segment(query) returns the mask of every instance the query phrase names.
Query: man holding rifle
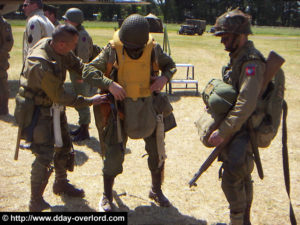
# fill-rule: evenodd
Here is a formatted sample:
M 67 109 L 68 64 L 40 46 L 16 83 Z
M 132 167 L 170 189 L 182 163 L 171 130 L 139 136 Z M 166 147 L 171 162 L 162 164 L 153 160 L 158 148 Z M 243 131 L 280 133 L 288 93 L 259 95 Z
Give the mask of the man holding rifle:
M 222 144 L 227 143 L 219 156 L 219 160 L 223 161 L 222 170 L 222 189 L 229 203 L 230 209 L 230 220 L 232 225 L 245 225 L 251 224 L 250 219 L 250 210 L 253 197 L 253 182 L 251 176 L 254 166 L 253 148 L 248 127 L 248 121 L 255 110 L 263 85 L 266 66 L 264 57 L 254 46 L 253 42 L 248 40 L 248 35 L 252 33 L 250 26 L 250 16 L 237 9 L 225 13 L 217 18 L 214 28 L 214 35 L 221 38 L 221 42 L 225 47 L 225 51 L 229 51 L 230 61 L 227 67 L 223 67 L 222 76 L 224 82 L 231 85 L 237 92 L 237 98 L 235 103 L 226 115 L 219 125 L 217 129 L 212 132 L 208 139 L 208 143 L 213 146 L 218 146 Z

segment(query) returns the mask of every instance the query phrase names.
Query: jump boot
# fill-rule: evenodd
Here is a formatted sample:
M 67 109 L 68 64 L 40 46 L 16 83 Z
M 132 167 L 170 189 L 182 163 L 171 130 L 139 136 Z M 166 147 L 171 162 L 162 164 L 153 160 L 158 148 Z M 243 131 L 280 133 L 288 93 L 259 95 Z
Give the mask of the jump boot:
M 59 195 L 65 194 L 71 197 L 78 197 L 83 198 L 85 195 L 84 190 L 75 188 L 75 186 L 69 183 L 69 180 L 65 179 L 58 179 L 56 178 L 54 183 L 53 186 L 53 190 L 54 194 Z
M 78 129 L 73 132 L 74 134 L 75 135 L 76 135 L 73 139 L 74 142 L 82 141 L 86 139 L 90 139 L 89 130 L 88 132 L 89 124 L 82 124 Z M 72 132 L 71 133 L 72 135 Z
M 239 213 L 230 212 L 230 225 L 244 225 L 243 220 L 244 214 L 243 212 Z
M 8 96 L 6 95 L 2 96 L 0 96 L 0 115 L 7 115 L 9 113 L 8 106 Z
M 104 188 L 104 192 L 101 200 L 99 203 L 99 211 L 102 212 L 112 212 L 113 210 L 113 206 L 112 202 L 113 200 L 112 189 L 114 182 L 115 177 L 113 176 L 111 176 L 103 175 Z
M 166 207 L 170 207 L 171 205 L 171 204 L 167 198 L 164 195 L 161 189 L 161 187 L 163 179 L 163 167 L 158 171 L 151 171 L 152 182 L 152 186 L 150 191 L 149 194 L 149 198 L 154 200 L 159 206 Z
M 247 202 L 246 208 L 244 214 L 244 225 L 251 225 L 250 216 L 251 207 L 253 198 L 253 181 L 251 180 L 248 182 L 246 182 L 245 187 L 246 196 Z
M 43 195 L 46 185 L 42 184 L 44 183 L 39 184 L 33 183 L 31 181 L 31 197 L 29 205 L 29 212 L 40 212 L 46 209 L 48 209 L 50 208 L 50 204 L 45 201 L 43 197 Z
M 71 129 L 70 133 L 73 137 L 74 136 L 78 135 L 80 131 L 81 127 L 80 125 L 78 128 L 72 131 Z

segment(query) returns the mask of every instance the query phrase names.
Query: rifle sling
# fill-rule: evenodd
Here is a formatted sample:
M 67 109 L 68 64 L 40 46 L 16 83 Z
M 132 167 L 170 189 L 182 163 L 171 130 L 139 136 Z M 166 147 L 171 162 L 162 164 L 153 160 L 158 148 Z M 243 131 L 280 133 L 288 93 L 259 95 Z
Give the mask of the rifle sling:
M 263 170 L 259 153 L 257 142 L 253 126 L 251 118 L 251 116 L 248 121 L 248 129 L 250 137 L 251 144 L 253 153 L 254 159 L 256 166 L 258 174 L 261 180 L 262 179 L 264 178 L 264 175 Z
M 283 167 L 284 177 L 286 189 L 289 198 L 290 208 L 290 220 L 292 225 L 296 225 L 297 223 L 294 212 L 291 202 L 290 193 L 290 183 L 289 164 L 288 154 L 287 139 L 287 126 L 286 121 L 288 109 L 287 104 L 285 100 L 283 100 L 283 104 L 282 106 L 283 110 L 282 121 L 282 149 Z

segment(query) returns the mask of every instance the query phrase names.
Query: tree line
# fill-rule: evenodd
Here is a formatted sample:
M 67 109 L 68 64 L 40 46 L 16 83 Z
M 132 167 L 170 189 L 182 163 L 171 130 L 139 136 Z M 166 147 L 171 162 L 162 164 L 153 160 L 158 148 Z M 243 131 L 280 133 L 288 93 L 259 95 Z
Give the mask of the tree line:
M 142 15 L 146 15 L 150 13 L 154 14 L 162 19 L 165 23 L 183 23 L 187 19 L 202 19 L 207 21 L 207 24 L 214 24 L 216 17 L 224 13 L 228 9 L 232 9 L 238 7 L 245 12 L 251 15 L 253 25 L 270 26 L 285 26 L 300 27 L 300 1 L 290 0 L 145 0 L 151 4 L 147 5 L 120 5 L 116 4 L 98 5 L 91 5 L 87 4 L 83 5 L 57 5 L 59 18 L 68 8 L 75 7 L 80 8 L 84 13 L 86 20 L 95 20 L 110 21 L 118 19 L 123 19 L 133 13 L 138 13 Z

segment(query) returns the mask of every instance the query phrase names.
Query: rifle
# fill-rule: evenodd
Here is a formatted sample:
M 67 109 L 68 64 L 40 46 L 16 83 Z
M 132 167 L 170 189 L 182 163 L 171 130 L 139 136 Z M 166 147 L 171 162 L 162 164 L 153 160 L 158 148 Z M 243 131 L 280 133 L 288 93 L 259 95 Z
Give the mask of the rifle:
M 255 132 L 254 130 L 252 121 L 251 116 L 248 121 L 247 125 L 249 132 L 251 143 L 253 153 L 254 157 L 254 159 L 258 173 L 258 174 L 261 180 L 262 179 L 264 178 L 264 175 L 261 162 L 258 148 L 257 143 Z
M 117 130 L 117 139 L 121 149 L 124 153 L 125 149 L 124 148 L 122 135 L 121 131 L 121 127 L 120 118 L 124 117 L 124 115 L 119 112 L 117 102 L 114 98 L 113 95 L 109 95 L 109 96 L 112 100 L 110 101 L 110 105 L 112 113 L 114 124 Z
M 262 96 L 266 88 L 269 83 L 273 78 L 280 68 L 285 61 L 282 57 L 275 52 L 271 51 L 268 56 L 268 57 L 266 61 L 266 70 L 264 74 L 264 80 L 259 94 L 259 98 Z M 227 144 L 231 141 L 232 137 L 230 137 L 225 140 L 218 146 L 216 147 L 205 161 L 201 166 L 197 173 L 194 176 L 189 182 L 189 186 L 191 187 L 193 186 L 197 186 L 196 182 L 199 178 L 210 166 L 218 156 Z M 256 158 L 255 162 L 259 171 L 261 169 L 259 172 L 260 177 L 263 178 L 263 174 L 258 151 L 257 145 L 255 149 L 254 147 L 254 157 Z M 250 133 L 251 142 L 254 141 L 251 137 Z
M 15 149 L 14 160 L 18 160 L 19 151 L 20 143 L 21 139 L 22 129 L 21 127 L 18 127 L 18 131 L 17 138 L 16 147 Z
M 230 142 L 231 138 L 227 138 L 227 139 L 223 141 L 220 145 L 215 148 L 205 161 L 201 166 L 200 168 L 194 176 L 189 182 L 189 187 L 196 186 L 197 186 L 196 182 L 199 178 L 210 166 L 219 155 L 226 145 Z
M 23 128 L 24 127 L 20 125 L 18 128 L 18 132 L 15 151 L 14 158 L 14 160 L 18 160 L 19 150 L 20 146 L 20 142 L 22 138 L 22 136 L 23 132 L 26 140 L 26 141 L 31 142 L 32 142 L 33 138 L 33 131 L 37 123 L 39 117 L 40 109 L 39 107 L 35 107 L 34 112 L 33 114 L 31 123 L 27 127 Z

